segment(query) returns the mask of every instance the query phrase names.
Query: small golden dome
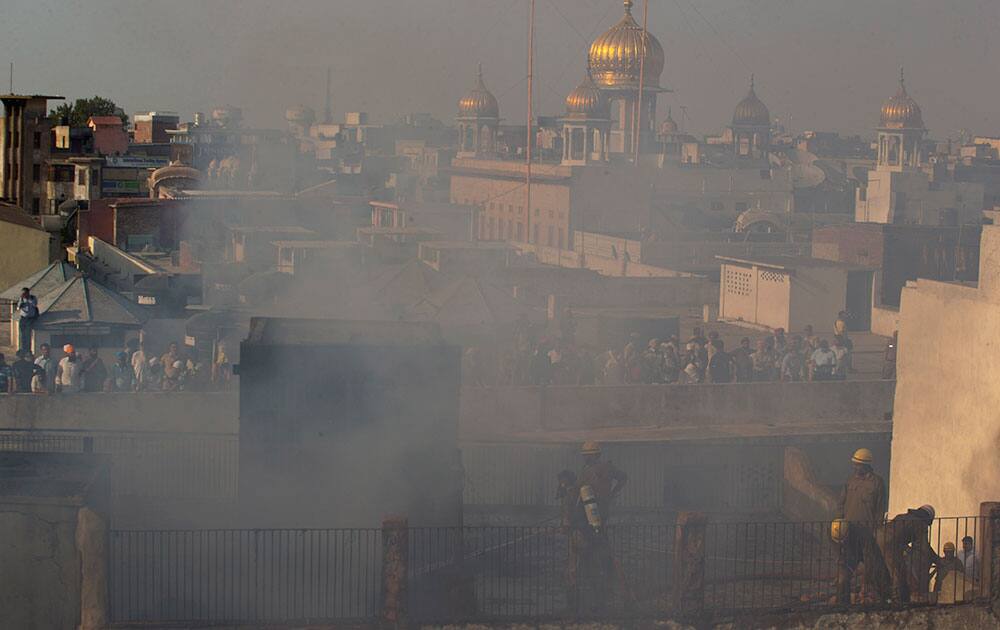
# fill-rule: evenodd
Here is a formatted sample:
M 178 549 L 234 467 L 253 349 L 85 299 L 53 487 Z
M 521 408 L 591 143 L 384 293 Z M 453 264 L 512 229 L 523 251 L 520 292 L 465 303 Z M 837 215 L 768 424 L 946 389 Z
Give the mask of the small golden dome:
M 770 126 L 770 116 L 768 108 L 757 96 L 754 89 L 754 78 L 751 74 L 750 88 L 747 95 L 736 107 L 733 116 L 732 124 L 736 126 Z
M 595 85 L 589 74 L 587 78 L 567 96 L 565 103 L 568 116 L 585 118 L 610 119 L 610 102 L 604 92 Z
M 679 128 L 676 122 L 672 118 L 672 108 L 668 108 L 668 117 L 660 124 L 659 131 L 659 135 L 663 136 L 667 136 L 675 134 L 678 132 Z
M 459 116 L 470 118 L 499 118 L 499 106 L 496 98 L 485 86 L 482 76 L 482 68 L 480 64 L 475 87 L 459 100 Z
M 902 69 L 901 68 L 898 92 L 894 96 L 885 101 L 881 108 L 880 125 L 884 128 L 924 128 L 921 109 L 906 91 Z
M 643 29 L 636 22 L 631 14 L 632 0 L 624 0 L 625 13 L 621 20 L 598 38 L 591 44 L 588 56 L 588 66 L 596 83 L 604 87 L 636 86 L 639 82 L 641 64 L 644 75 L 644 83 L 650 87 L 657 87 L 664 67 L 665 60 L 663 48 L 656 38 L 647 32 L 644 39 Z M 645 50 L 645 64 L 642 63 L 642 57 Z

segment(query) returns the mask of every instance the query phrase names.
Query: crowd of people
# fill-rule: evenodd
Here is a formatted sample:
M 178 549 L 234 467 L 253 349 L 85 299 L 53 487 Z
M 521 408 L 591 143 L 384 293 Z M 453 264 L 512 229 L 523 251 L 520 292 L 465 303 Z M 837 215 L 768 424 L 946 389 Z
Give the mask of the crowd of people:
M 600 352 L 589 346 L 575 342 L 575 323 L 568 312 L 558 323 L 559 333 L 554 335 L 541 334 L 525 320 L 519 321 L 515 327 L 512 346 L 500 358 L 498 383 L 502 385 L 600 385 L 845 380 L 853 369 L 853 344 L 847 333 L 843 313 L 836 320 L 834 333 L 829 340 L 816 334 L 810 324 L 800 334 L 788 335 L 781 327 L 755 340 L 744 336 L 736 348 L 728 349 L 718 333 L 695 328 L 692 337 L 683 342 L 676 334 L 664 339 L 645 339 L 638 333 L 632 333 L 624 347 Z M 486 384 L 483 360 L 476 348 L 466 351 L 465 377 L 473 384 Z
M 182 350 L 176 342 L 169 342 L 166 352 L 159 354 L 152 352 L 136 338 L 132 338 L 116 353 L 114 362 L 107 366 L 97 347 L 93 347 L 80 354 L 72 343 L 62 346 L 62 357 L 56 358 L 49 343 L 40 344 L 37 357 L 28 349 L 17 350 L 15 362 L 8 364 L 4 355 L 0 353 L 0 393 L 19 394 L 23 393 L 46 394 L 89 392 L 93 393 L 175 391 L 202 391 L 224 387 L 231 380 L 232 370 L 223 344 L 218 345 L 215 360 L 205 363 L 195 348 L 186 347 Z

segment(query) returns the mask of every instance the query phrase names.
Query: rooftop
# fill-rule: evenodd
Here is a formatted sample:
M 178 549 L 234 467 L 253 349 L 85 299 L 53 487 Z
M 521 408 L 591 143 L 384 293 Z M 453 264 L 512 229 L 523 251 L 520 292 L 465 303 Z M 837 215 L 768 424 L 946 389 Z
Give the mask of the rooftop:
M 18 207 L 12 204 L 0 201 L 0 221 L 38 230 L 45 232 L 36 220 Z
M 838 268 L 846 270 L 870 270 L 867 267 L 805 256 L 779 255 L 763 256 L 716 256 L 716 260 L 769 267 L 791 271 L 797 268 Z
M 325 249 L 339 247 L 351 248 L 359 246 L 356 241 L 318 240 L 276 240 L 271 243 L 278 247 L 305 249 Z

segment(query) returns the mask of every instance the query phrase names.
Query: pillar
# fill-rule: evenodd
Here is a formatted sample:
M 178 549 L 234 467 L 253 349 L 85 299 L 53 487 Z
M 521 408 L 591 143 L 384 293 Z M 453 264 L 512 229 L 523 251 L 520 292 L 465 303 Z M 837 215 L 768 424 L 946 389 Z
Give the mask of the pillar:
M 980 506 L 980 518 L 979 547 L 980 569 L 982 573 L 982 587 L 979 592 L 990 597 L 994 601 L 1000 600 L 1000 502 L 982 502 Z
M 705 572 L 705 543 L 707 519 L 703 514 L 695 512 L 681 512 L 677 519 L 674 545 L 673 590 L 671 596 L 671 603 L 674 611 L 682 614 L 699 612 L 704 608 Z
M 87 507 L 83 507 L 77 512 L 76 545 L 80 558 L 80 621 L 79 630 L 100 630 L 107 627 L 108 619 L 108 530 L 106 521 L 95 511 Z
M 408 542 L 408 518 L 400 516 L 389 516 L 384 519 L 382 525 L 382 545 L 383 549 L 382 566 L 382 597 L 381 624 L 383 628 L 406 628 L 407 616 Z

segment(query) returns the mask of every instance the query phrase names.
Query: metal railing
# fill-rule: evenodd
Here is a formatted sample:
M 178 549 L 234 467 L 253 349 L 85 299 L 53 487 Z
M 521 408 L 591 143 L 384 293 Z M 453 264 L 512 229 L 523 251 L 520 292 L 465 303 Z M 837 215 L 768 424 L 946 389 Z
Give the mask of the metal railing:
M 91 452 L 111 456 L 111 492 L 114 497 L 132 497 L 166 499 L 235 499 L 237 494 L 239 443 L 236 434 L 186 434 L 35 430 L 6 430 L 0 430 L 0 451 L 75 453 Z
M 112 531 L 110 538 L 110 616 L 114 622 L 249 622 L 370 619 L 376 616 L 380 598 L 381 562 L 381 529 L 271 529 L 267 530 L 196 530 Z
M 727 522 L 708 523 L 705 534 L 705 609 L 721 611 L 798 608 L 829 604 L 879 604 L 890 598 L 906 600 L 913 603 L 970 601 L 986 595 L 975 553 L 965 564 L 962 539 L 971 536 L 973 547 L 980 534 L 979 516 L 937 518 L 928 526 L 910 529 L 904 520 L 898 519 L 874 526 L 848 522 L 849 537 L 842 544 L 831 540 L 831 522 L 777 522 L 763 523 Z M 945 555 L 945 543 L 955 546 L 955 554 L 951 559 Z
M 554 618 L 652 618 L 691 613 L 728 614 L 750 611 L 807 610 L 836 602 L 843 605 L 879 605 L 888 601 L 954 603 L 987 597 L 980 565 L 945 552 L 945 542 L 961 553 L 963 537 L 970 536 L 976 549 L 984 530 L 978 517 L 940 518 L 916 528 L 898 519 L 869 529 L 854 523 L 855 530 L 843 544 L 832 541 L 829 522 L 776 522 L 766 523 L 689 521 L 658 525 L 612 524 L 602 536 L 592 537 L 550 526 L 405 528 L 405 570 L 391 560 L 383 529 L 112 531 L 110 550 L 111 617 L 117 622 L 254 622 L 344 620 L 372 620 L 382 614 L 384 580 L 400 581 L 406 618 L 421 623 L 539 620 Z

